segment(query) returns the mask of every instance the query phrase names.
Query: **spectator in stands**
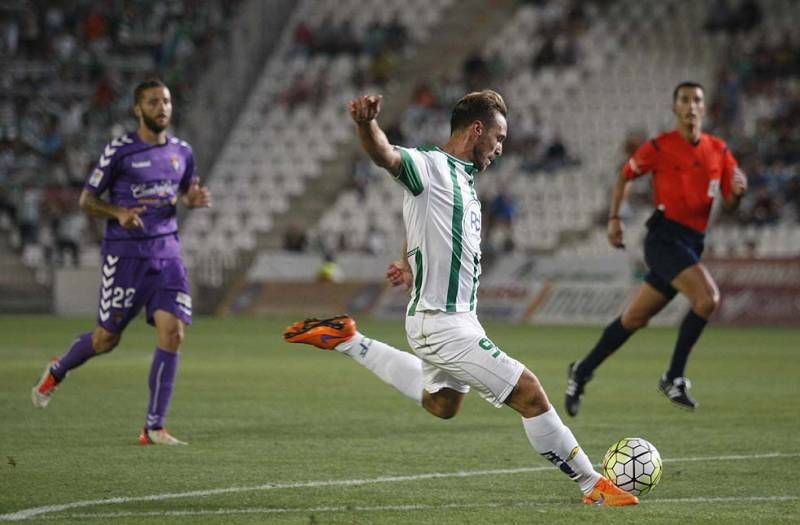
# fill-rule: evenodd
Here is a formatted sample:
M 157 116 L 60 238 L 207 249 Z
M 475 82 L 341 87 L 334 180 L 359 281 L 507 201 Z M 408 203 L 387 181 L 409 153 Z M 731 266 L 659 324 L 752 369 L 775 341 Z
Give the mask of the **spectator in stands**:
M 315 41 L 313 32 L 305 22 L 301 21 L 296 25 L 293 35 L 293 53 L 308 55 L 312 52 L 315 46 Z
M 793 217 L 795 222 L 800 223 L 800 172 L 796 172 L 794 176 L 789 181 L 786 186 L 786 207 L 794 212 Z
M 748 221 L 758 226 L 762 226 L 775 224 L 779 220 L 781 213 L 781 203 L 767 186 L 761 186 L 754 191 L 751 207 L 748 214 Z
M 467 91 L 474 91 L 479 90 L 490 84 L 490 80 L 491 74 L 487 63 L 479 53 L 474 53 L 466 60 L 463 66 L 463 76 Z
M 21 196 L 21 201 L 18 207 L 19 212 L 18 216 L 22 252 L 39 242 L 39 232 L 41 221 L 41 210 L 43 199 L 43 194 L 42 189 L 29 182 L 24 185 Z
M 493 254 L 513 251 L 514 247 L 513 234 L 513 224 L 516 213 L 516 206 L 511 198 L 502 186 L 497 192 L 488 205 L 488 213 L 487 230 L 485 233 L 488 251 Z
M 283 249 L 292 252 L 305 252 L 308 246 L 308 239 L 305 229 L 299 223 L 291 223 L 284 232 L 283 241 Z
M 312 93 L 312 89 L 308 82 L 304 73 L 300 72 L 300 73 L 295 74 L 290 84 L 283 92 L 280 97 L 281 102 L 289 111 L 293 111 L 296 106 L 307 102 L 310 98 Z
M 342 271 L 336 260 L 332 252 L 325 252 L 323 255 L 323 260 L 317 272 L 317 280 L 321 282 L 333 283 L 342 281 L 343 275 Z
M 370 56 L 375 57 L 384 51 L 386 40 L 386 29 L 379 21 L 375 20 L 368 25 L 365 33 L 363 45 L 365 50 Z
M 360 202 L 366 201 L 368 188 L 374 178 L 372 167 L 370 163 L 361 158 L 357 158 L 354 162 L 354 166 L 352 172 L 352 185 L 358 196 Z
M 548 172 L 553 172 L 558 170 L 571 163 L 566 147 L 560 135 L 556 134 L 548 146 L 541 163 L 541 168 Z
M 408 34 L 405 25 L 400 21 L 399 17 L 396 13 L 386 26 L 386 44 L 388 48 L 398 51 L 403 50 L 406 46 L 408 42 Z
M 17 211 L 9 190 L 4 185 L 0 185 L 0 230 L 11 230 L 13 225 L 17 224 Z
M 736 17 L 734 12 L 730 6 L 728 0 L 713 0 L 709 5 L 704 28 L 708 31 L 712 32 L 724 30 L 729 30 L 736 25 Z
M 54 115 L 49 115 L 47 118 L 47 122 L 42 145 L 42 152 L 48 159 L 53 160 L 60 156 L 63 152 L 64 144 L 64 140 L 59 129 L 59 118 Z
M 763 16 L 762 9 L 756 0 L 742 0 L 736 12 L 736 29 L 745 32 L 749 32 L 761 23 Z
M 436 105 L 436 100 L 432 90 L 427 82 L 422 82 L 415 87 L 412 96 L 412 106 L 430 109 Z
M 548 66 L 554 65 L 558 62 L 558 57 L 556 49 L 555 35 L 550 34 L 545 36 L 545 40 L 535 56 L 532 64 L 534 71 L 541 69 Z
M 385 253 L 386 249 L 386 232 L 377 225 L 375 216 L 368 219 L 369 223 L 365 238 L 364 251 L 369 254 L 376 255 Z
M 20 30 L 18 20 L 14 17 L 4 17 L 0 22 L 0 56 L 13 56 L 17 54 L 19 43 L 19 34 Z
M 72 206 L 67 210 L 61 213 L 58 219 L 55 233 L 56 265 L 67 265 L 67 254 L 71 255 L 72 263 L 73 267 L 78 267 L 80 263 L 81 245 L 82 236 L 87 223 L 86 217 L 76 206 Z
M 741 0 L 737 8 L 732 8 L 727 0 L 715 0 L 710 4 L 704 28 L 709 32 L 724 31 L 730 33 L 745 32 L 749 32 L 760 24 L 763 17 L 761 8 L 756 0 Z

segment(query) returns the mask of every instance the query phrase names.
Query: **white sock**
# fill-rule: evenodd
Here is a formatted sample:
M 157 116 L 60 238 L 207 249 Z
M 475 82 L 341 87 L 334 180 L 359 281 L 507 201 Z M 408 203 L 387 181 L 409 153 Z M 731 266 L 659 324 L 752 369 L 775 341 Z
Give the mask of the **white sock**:
M 570 429 L 564 425 L 554 408 L 551 406 L 549 410 L 541 415 L 530 418 L 522 418 L 523 425 L 529 441 L 535 450 L 558 467 L 572 479 L 579 484 L 581 491 L 585 494 L 589 494 L 601 475 L 594 470 L 588 457 L 578 444 Z
M 394 387 L 407 397 L 421 405 L 423 385 L 422 362 L 419 358 L 407 352 L 399 350 L 379 341 L 368 338 L 359 332 L 354 337 L 334 347 L 338 351 L 344 353 L 369 370 L 385 382 Z

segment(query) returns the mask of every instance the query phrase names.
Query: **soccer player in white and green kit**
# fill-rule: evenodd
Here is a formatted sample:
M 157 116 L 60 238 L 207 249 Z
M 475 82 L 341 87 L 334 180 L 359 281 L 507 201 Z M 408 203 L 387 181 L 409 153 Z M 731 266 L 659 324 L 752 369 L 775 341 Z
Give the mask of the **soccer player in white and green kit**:
M 501 96 L 491 89 L 467 94 L 454 107 L 451 119 L 451 135 L 444 147 L 410 149 L 391 145 L 376 121 L 381 105 L 381 96 L 362 96 L 350 101 L 348 108 L 364 150 L 377 165 L 387 170 L 405 190 L 403 212 L 407 243 L 407 261 L 389 271 L 406 275 L 412 286 L 405 326 L 408 341 L 414 355 L 364 336 L 356 330 L 355 321 L 349 316 L 299 321 L 287 327 L 284 337 L 288 342 L 308 344 L 344 353 L 437 417 L 448 419 L 456 415 L 471 387 L 495 407 L 507 405 L 520 413 L 526 434 L 534 449 L 579 484 L 585 503 L 614 506 L 638 504 L 638 498 L 620 489 L 596 472 L 570 430 L 563 424 L 533 372 L 498 348 L 487 336 L 476 316 L 476 296 L 480 272 L 481 210 L 474 186 L 474 176 L 488 167 L 502 152 L 507 130 L 507 108 Z

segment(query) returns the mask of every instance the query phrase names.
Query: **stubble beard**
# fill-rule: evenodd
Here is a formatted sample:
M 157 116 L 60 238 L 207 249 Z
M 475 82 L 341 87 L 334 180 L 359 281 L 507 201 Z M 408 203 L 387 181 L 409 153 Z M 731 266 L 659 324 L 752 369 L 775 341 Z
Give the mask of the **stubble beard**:
M 170 122 L 169 117 L 167 120 L 167 124 L 163 126 L 159 124 L 153 119 L 145 115 L 142 115 L 142 120 L 145 126 L 153 133 L 158 134 L 166 130 Z

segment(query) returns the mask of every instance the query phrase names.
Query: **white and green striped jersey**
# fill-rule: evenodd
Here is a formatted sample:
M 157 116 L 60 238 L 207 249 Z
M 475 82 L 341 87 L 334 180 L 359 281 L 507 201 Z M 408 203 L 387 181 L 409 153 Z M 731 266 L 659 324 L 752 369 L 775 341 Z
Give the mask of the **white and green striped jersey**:
M 465 312 L 475 310 L 480 271 L 481 207 L 475 191 L 473 176 L 477 170 L 474 165 L 457 158 L 436 147 L 396 148 L 401 155 L 402 165 L 397 181 L 405 188 L 403 211 L 408 249 L 407 254 L 414 278 L 408 313 L 411 317 L 418 311 Z

